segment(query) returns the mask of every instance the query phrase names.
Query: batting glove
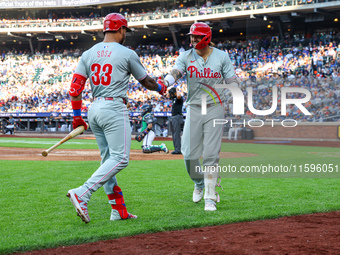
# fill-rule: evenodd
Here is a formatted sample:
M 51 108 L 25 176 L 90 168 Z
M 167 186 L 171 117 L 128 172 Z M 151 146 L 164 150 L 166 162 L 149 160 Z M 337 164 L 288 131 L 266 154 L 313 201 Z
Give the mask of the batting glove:
M 86 123 L 81 116 L 74 116 L 73 119 L 73 129 L 75 129 L 79 126 L 84 126 L 85 130 L 87 130 L 87 128 L 88 128 Z
M 163 80 L 159 78 L 158 81 L 158 86 L 157 93 L 158 91 L 160 95 L 165 95 L 167 91 L 167 86 L 165 85 Z

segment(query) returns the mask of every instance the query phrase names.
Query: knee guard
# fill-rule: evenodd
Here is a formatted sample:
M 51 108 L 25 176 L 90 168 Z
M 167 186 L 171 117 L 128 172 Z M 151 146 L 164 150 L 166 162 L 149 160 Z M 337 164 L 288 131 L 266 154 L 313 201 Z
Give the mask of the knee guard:
M 112 209 L 116 210 L 118 211 L 121 218 L 124 219 L 128 218 L 129 217 L 129 213 L 127 211 L 126 206 L 124 200 L 123 194 L 120 187 L 119 186 L 115 186 L 113 190 L 115 192 L 112 194 L 108 194 L 109 203 L 111 204 Z

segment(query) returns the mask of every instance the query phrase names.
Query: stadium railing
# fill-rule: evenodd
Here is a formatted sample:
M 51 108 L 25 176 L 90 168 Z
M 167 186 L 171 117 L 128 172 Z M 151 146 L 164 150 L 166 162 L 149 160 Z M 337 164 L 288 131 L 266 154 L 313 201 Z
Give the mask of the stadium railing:
M 334 6 L 340 6 L 340 0 L 327 0 L 323 1 L 317 0 L 286 0 L 284 1 L 243 2 L 245 3 L 219 5 L 210 7 L 202 7 L 198 9 L 194 7 L 189 7 L 185 9 L 178 9 L 167 12 L 160 12 L 137 14 L 127 14 L 126 16 L 131 27 L 141 25 L 154 24 L 155 22 L 164 21 L 164 24 L 177 22 L 180 20 L 189 21 L 228 17 L 234 17 L 242 15 L 262 14 L 286 11 L 303 10 Z M 35 31 L 46 28 L 50 31 L 64 31 L 71 30 L 78 27 L 80 32 L 86 30 L 98 30 L 102 28 L 103 22 L 103 18 L 97 18 L 95 19 L 60 19 L 53 21 L 47 19 L 31 20 L 3 20 L 0 24 L 0 32 L 14 32 L 27 31 L 28 34 L 32 29 Z

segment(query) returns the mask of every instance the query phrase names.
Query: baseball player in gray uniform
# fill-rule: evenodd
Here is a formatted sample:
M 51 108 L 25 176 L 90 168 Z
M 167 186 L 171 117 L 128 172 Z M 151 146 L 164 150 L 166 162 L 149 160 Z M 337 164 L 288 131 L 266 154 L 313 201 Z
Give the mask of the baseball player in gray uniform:
M 190 28 L 190 34 L 191 43 L 194 48 L 186 51 L 179 56 L 171 72 L 161 81 L 167 86 L 171 86 L 181 77 L 186 75 L 188 91 L 187 104 L 187 114 L 182 137 L 182 151 L 184 158 L 186 168 L 191 178 L 195 184 L 193 195 L 193 202 L 199 202 L 203 197 L 203 191 L 204 187 L 205 211 L 215 211 L 219 197 L 215 190 L 217 183 L 218 173 L 215 168 L 218 166 L 223 130 L 223 125 L 213 125 L 215 119 L 224 119 L 224 111 L 223 102 L 225 98 L 224 93 L 224 89 L 217 89 L 215 86 L 224 82 L 238 86 L 238 81 L 233 66 L 227 53 L 210 46 L 212 34 L 210 27 L 206 23 L 196 22 Z M 206 114 L 202 114 L 202 95 L 204 95 L 206 100 Z M 199 158 L 203 156 L 203 169 L 200 165 Z
M 90 222 L 87 205 L 93 193 L 103 186 L 112 208 L 110 220 L 137 218 L 135 215 L 128 213 L 126 207 L 121 189 L 117 183 L 116 174 L 128 165 L 129 160 L 131 140 L 129 118 L 129 113 L 126 106 L 128 85 L 129 78 L 131 74 L 147 89 L 158 91 L 163 96 L 166 92 L 166 86 L 159 84 L 153 79 L 149 77 L 135 52 L 123 46 L 128 28 L 126 19 L 121 14 L 111 13 L 105 17 L 103 31 L 105 35 L 104 40 L 83 53 L 73 76 L 69 92 L 74 115 L 73 120 L 73 128 L 83 125 L 88 128 L 81 115 L 82 93 L 86 80 L 89 79 L 94 101 L 88 112 L 89 123 L 96 138 L 102 159 L 101 165 L 83 185 L 77 188 L 69 190 L 67 194 L 81 219 L 86 223 Z

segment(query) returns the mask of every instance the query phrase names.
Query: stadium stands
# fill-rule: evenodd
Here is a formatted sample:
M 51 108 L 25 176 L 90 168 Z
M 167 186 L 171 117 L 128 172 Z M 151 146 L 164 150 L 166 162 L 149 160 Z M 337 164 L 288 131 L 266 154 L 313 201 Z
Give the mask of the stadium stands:
M 302 33 L 280 33 L 270 30 L 258 36 L 237 36 L 221 35 L 214 37 L 217 48 L 228 52 L 240 80 L 242 88 L 253 87 L 256 92 L 254 96 L 254 108 L 265 109 L 270 107 L 271 93 L 272 87 L 294 86 L 307 88 L 313 95 L 307 109 L 315 114 L 311 117 L 304 116 L 295 109 L 288 109 L 288 117 L 301 121 L 339 121 L 340 117 L 339 99 L 340 95 L 340 34 L 338 29 L 333 23 L 328 23 L 326 30 Z M 69 83 L 78 60 L 83 50 L 78 45 L 68 48 L 59 48 L 54 45 L 43 48 L 39 46 L 34 52 L 17 47 L 10 49 L 3 43 L 2 63 L 0 61 L 0 113 L 36 112 L 40 113 L 53 112 L 71 112 L 68 93 Z M 269 13 L 276 18 L 275 22 L 283 24 L 293 19 L 293 10 L 305 11 L 304 22 L 308 20 L 310 12 L 327 13 L 334 15 L 333 9 L 340 5 L 339 1 L 298 0 L 286 1 L 258 1 L 225 3 L 218 0 L 216 5 L 209 1 L 201 6 L 180 6 L 170 9 L 158 7 L 147 10 L 140 9 L 138 4 L 131 5 L 130 9 L 120 10 L 128 19 L 130 26 L 143 30 L 164 24 L 174 36 L 179 28 L 175 27 L 170 29 L 169 25 L 184 22 L 186 26 L 198 18 L 213 23 L 218 24 L 218 28 L 232 28 L 232 22 L 220 23 L 221 17 L 248 20 L 264 20 L 264 14 Z M 56 36 L 53 30 L 67 32 L 75 29 L 79 32 L 74 37 L 102 30 L 102 18 L 98 13 L 89 15 L 57 18 L 52 15 L 43 18 L 29 19 L 2 19 L 0 23 L 0 33 L 18 37 L 28 36 L 26 31 L 43 31 L 42 41 Z M 190 48 L 186 40 L 178 46 L 173 36 L 174 42 L 166 44 L 157 41 L 153 44 L 137 44 L 131 47 L 140 55 L 142 62 L 151 76 L 157 77 L 162 74 L 167 73 L 182 50 Z M 157 93 L 145 90 L 137 81 L 131 78 L 128 93 L 129 100 L 131 104 L 131 112 L 138 112 L 141 105 L 146 102 L 151 103 L 157 112 L 168 112 L 171 107 L 171 102 Z M 84 93 L 84 106 L 82 110 L 86 112 L 91 103 L 92 97 L 88 83 Z M 177 85 L 185 99 L 186 95 L 186 84 L 183 78 Z M 229 94 L 225 104 L 227 112 L 231 112 L 231 98 Z M 241 27 L 233 26 L 234 31 L 241 31 L 245 26 Z M 289 18 L 280 16 L 280 12 L 289 14 Z M 302 95 L 291 95 L 296 98 Z M 328 8 L 327 10 L 315 8 Z M 247 111 L 249 119 L 251 114 Z
M 218 47 L 229 52 L 231 59 L 234 64 L 243 89 L 250 86 L 254 88 L 257 92 L 254 97 L 254 108 L 259 109 L 265 109 L 270 106 L 270 94 L 272 86 L 297 86 L 307 88 L 314 94 L 308 108 L 315 115 L 311 117 L 303 116 L 295 109 L 288 109 L 289 116 L 302 121 L 321 121 L 330 119 L 333 115 L 338 121 L 340 113 L 339 99 L 340 95 L 340 59 L 335 56 L 340 52 L 340 44 L 336 46 L 336 41 L 340 38 L 335 38 L 334 44 L 318 37 L 319 46 L 314 48 L 292 46 L 289 50 L 284 51 L 277 47 L 267 49 L 261 46 L 257 55 L 243 47 L 232 48 L 224 47 L 223 43 L 217 43 Z M 21 56 L 20 61 L 17 55 L 7 55 L 1 66 L 2 74 L 0 92 L 0 112 L 71 112 L 69 98 L 67 93 L 72 72 L 75 68 L 78 58 L 59 54 L 46 56 Z M 137 81 L 131 78 L 128 94 L 131 104 L 131 111 L 139 111 L 139 107 L 147 101 L 154 105 L 155 111 L 165 112 L 170 110 L 171 104 L 168 99 L 154 92 L 145 90 Z M 144 54 L 141 59 L 149 74 L 155 77 L 168 72 L 178 55 L 169 55 L 162 57 L 158 55 Z M 88 83 L 84 93 L 84 112 L 88 109 L 92 99 Z M 181 88 L 181 92 L 185 98 L 186 86 L 184 79 L 176 84 Z M 314 61 L 314 55 L 319 55 L 323 58 L 321 62 Z M 230 97 L 227 97 L 226 108 L 230 113 Z M 259 43 L 254 41 L 248 41 L 249 45 Z

